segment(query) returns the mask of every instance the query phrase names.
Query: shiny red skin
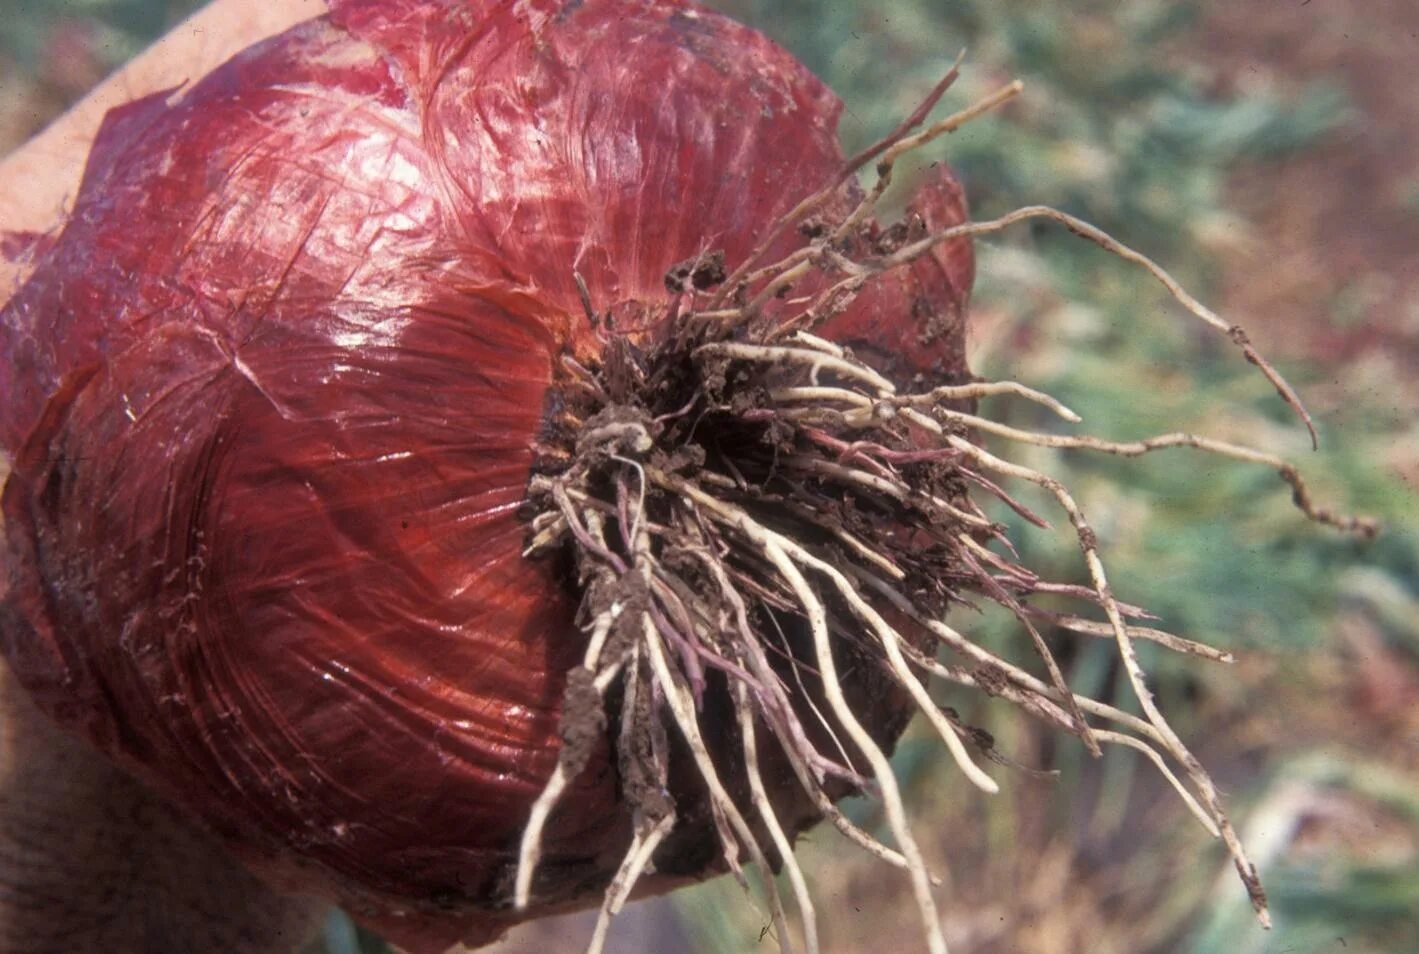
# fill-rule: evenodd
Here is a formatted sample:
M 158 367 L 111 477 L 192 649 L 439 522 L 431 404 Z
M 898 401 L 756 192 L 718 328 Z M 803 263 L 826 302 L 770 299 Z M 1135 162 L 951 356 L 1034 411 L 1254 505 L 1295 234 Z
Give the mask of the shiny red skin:
M 0 645 L 41 707 L 207 822 L 255 866 L 289 886 L 324 894 L 418 950 L 498 933 L 508 864 L 530 804 L 555 762 L 563 674 L 580 656 L 572 593 L 547 562 L 524 561 L 521 503 L 556 356 L 594 349 L 571 276 L 579 270 L 597 303 L 664 303 L 667 267 L 710 248 L 738 262 L 777 216 L 840 169 L 836 98 L 787 53 L 748 28 L 679 0 L 344 0 L 328 14 L 245 51 L 187 90 L 149 97 L 111 112 L 97 140 L 71 218 L 0 316 L 0 442 L 14 464 L 4 497 L 8 587 L 0 613 Z M 971 250 L 961 242 L 873 285 L 827 332 L 907 371 L 959 375 Z M 609 744 L 580 778 L 548 836 L 547 868 L 563 872 L 556 905 L 595 892 L 626 836 Z M 914 207 L 933 226 L 964 217 L 959 189 L 944 170 L 934 173 Z M 932 314 L 950 331 L 921 337 Z M 776 255 L 804 241 L 790 232 Z

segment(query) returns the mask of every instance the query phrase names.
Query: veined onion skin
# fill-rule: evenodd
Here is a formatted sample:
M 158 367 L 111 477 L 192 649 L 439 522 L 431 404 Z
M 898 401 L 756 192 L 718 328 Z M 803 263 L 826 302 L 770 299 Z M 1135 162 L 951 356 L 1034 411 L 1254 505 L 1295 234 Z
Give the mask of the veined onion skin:
M 840 171 L 836 98 L 790 55 L 748 28 L 680 0 L 336 0 L 329 14 L 249 49 L 188 89 L 152 96 L 112 112 L 95 142 L 83 186 L 63 231 L 0 315 L 0 443 L 13 462 L 4 497 L 7 586 L 0 618 L 2 649 L 40 707 L 212 826 L 250 863 L 284 885 L 336 897 L 363 920 L 418 950 L 496 935 L 514 916 L 499 909 L 528 807 L 556 763 L 563 680 L 585 644 L 573 621 L 577 599 L 552 563 L 525 560 L 521 507 L 559 356 L 595 358 L 602 344 L 585 319 L 574 273 L 630 333 L 664 313 L 667 269 L 710 249 L 740 262 L 781 214 Z M 973 272 L 969 244 L 957 241 L 873 282 L 821 334 L 870 354 L 879 368 L 947 383 L 965 377 L 963 310 Z M 548 832 L 542 865 L 559 885 L 550 907 L 596 897 L 628 839 L 609 740 L 581 775 Z M 910 209 L 933 229 L 965 218 L 959 187 L 939 166 Z M 877 720 L 895 733 L 907 706 L 885 699 Z M 805 242 L 790 231 L 767 258 L 770 262 Z

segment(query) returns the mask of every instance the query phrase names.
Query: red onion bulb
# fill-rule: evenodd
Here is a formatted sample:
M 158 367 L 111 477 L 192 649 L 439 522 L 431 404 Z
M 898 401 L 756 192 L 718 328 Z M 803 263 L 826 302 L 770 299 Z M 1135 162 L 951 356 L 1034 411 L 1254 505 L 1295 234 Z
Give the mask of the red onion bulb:
M 335 897 L 366 922 L 418 949 L 492 936 L 515 918 L 573 903 L 606 885 L 631 834 L 610 728 L 597 742 L 544 836 L 538 903 L 525 913 L 507 911 L 509 883 L 529 808 L 557 763 L 566 679 L 587 646 L 565 564 L 525 557 L 527 493 L 538 441 L 556 407 L 559 361 L 600 362 L 608 335 L 587 322 L 578 275 L 595 310 L 640 341 L 671 316 L 667 271 L 712 251 L 739 264 L 790 207 L 839 175 L 838 100 L 795 59 L 755 32 L 684 0 L 334 0 L 330 13 L 246 50 L 191 87 L 146 97 L 108 114 L 65 229 L 0 315 L 0 440 L 14 467 L 3 497 L 9 583 L 0 624 L 4 653 L 44 710 L 212 826 L 250 863 L 285 885 Z M 898 379 L 965 380 L 962 321 L 973 261 L 963 238 L 869 282 L 816 334 L 853 347 Z M 959 188 L 940 167 L 909 210 L 918 226 L 936 230 L 965 219 Z M 662 873 L 691 876 L 711 870 L 719 853 L 688 842 L 656 859 Z M 872 701 L 876 731 L 889 742 L 907 709 L 900 693 Z M 804 231 L 787 230 L 763 257 L 772 262 L 805 245 Z M 845 185 L 821 211 L 839 220 L 856 199 Z M 776 299 L 763 310 L 771 321 L 792 307 Z

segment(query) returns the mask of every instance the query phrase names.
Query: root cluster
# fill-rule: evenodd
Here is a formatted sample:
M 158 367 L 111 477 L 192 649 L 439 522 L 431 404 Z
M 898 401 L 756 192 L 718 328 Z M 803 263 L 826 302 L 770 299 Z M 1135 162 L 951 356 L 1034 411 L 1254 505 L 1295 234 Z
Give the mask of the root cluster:
M 867 281 L 959 236 L 990 234 L 1025 218 L 1047 218 L 1154 273 L 1187 310 L 1230 337 L 1310 424 L 1294 392 L 1251 347 L 1243 333 L 1196 302 L 1156 264 L 1077 219 L 1044 207 L 1025 208 L 996 220 L 958 225 L 885 252 L 853 240 L 871 221 L 898 159 L 1018 93 L 1015 83 L 965 111 L 920 128 L 955 74 L 954 68 L 907 121 L 777 223 L 754 254 L 729 274 L 710 256 L 672 272 L 670 314 L 649 337 L 607 333 L 604 356 L 593 366 L 566 359 L 558 389 L 564 403 L 546 436 L 530 495 L 529 552 L 570 555 L 580 593 L 586 655 L 567 681 L 561 760 L 530 814 L 519 854 L 513 903 L 530 903 L 546 823 L 610 719 L 624 792 L 633 813 L 634 837 L 607 892 L 590 951 L 601 951 L 608 925 L 685 814 L 670 791 L 672 751 L 691 759 L 726 867 L 742 880 L 753 862 L 781 947 L 792 937 L 773 871 L 784 873 L 808 952 L 819 948 L 812 897 L 791 849 L 794 834 L 806 821 L 777 790 L 787 774 L 808 806 L 860 847 L 905 873 L 931 954 L 946 952 L 932 884 L 884 749 L 891 735 L 865 721 L 847 669 L 867 668 L 929 721 L 963 774 L 985 793 L 998 790 L 981 761 L 1001 761 L 988 740 L 932 701 L 929 677 L 978 689 L 1078 738 L 1095 755 L 1107 744 L 1143 751 L 1204 826 L 1224 842 L 1262 920 L 1266 898 L 1211 780 L 1155 706 L 1134 648 L 1139 639 L 1221 662 L 1228 654 L 1150 627 L 1148 614 L 1115 598 L 1087 517 L 1062 482 L 983 447 L 980 438 L 1130 456 L 1181 446 L 1277 470 L 1308 517 L 1365 535 L 1375 527 L 1316 506 L 1294 467 L 1266 453 L 1185 433 L 1126 443 L 1010 428 L 976 412 L 978 401 L 998 397 L 1036 402 L 1072 424 L 1079 419 L 1057 401 L 1017 382 L 963 381 L 910 393 L 814 330 L 848 305 Z M 1010 540 L 981 504 L 992 498 L 1042 528 L 1050 525 L 1005 489 L 1012 481 L 1036 484 L 1051 496 L 1073 526 L 1090 585 L 1050 583 L 1018 563 Z M 1143 717 L 1072 692 L 1040 624 L 1114 641 Z M 984 600 L 1004 606 L 1028 635 L 1039 661 L 1030 668 L 988 651 L 946 622 L 951 607 Z M 876 160 L 877 182 L 846 215 L 782 261 L 762 263 L 778 235 L 822 210 L 860 168 Z M 891 835 L 889 845 L 853 824 L 833 803 L 850 790 L 879 795 Z M 1041 594 L 1078 598 L 1078 614 L 1052 613 L 1031 604 Z M 769 321 L 763 309 L 802 283 L 815 289 Z M 733 715 L 710 726 L 707 711 Z M 602 322 L 588 296 L 587 317 Z

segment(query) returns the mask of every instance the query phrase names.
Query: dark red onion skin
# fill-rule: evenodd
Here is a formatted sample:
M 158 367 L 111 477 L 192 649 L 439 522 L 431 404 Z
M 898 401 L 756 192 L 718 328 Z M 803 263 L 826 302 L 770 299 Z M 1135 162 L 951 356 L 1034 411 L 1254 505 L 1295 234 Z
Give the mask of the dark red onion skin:
M 496 906 L 527 811 L 555 763 L 563 673 L 580 659 L 574 596 L 549 563 L 523 559 L 525 526 L 518 517 L 555 362 L 564 349 L 595 355 L 572 275 L 584 275 L 597 306 L 665 303 L 665 270 L 707 249 L 739 262 L 780 214 L 839 172 L 838 100 L 794 58 L 752 30 L 681 0 L 336 1 L 330 13 L 247 50 L 187 90 L 142 99 L 108 114 L 68 222 L 0 315 L 0 443 L 13 462 L 4 498 L 7 591 L 0 609 L 0 646 L 41 708 L 205 821 L 254 866 L 285 885 L 334 897 L 367 922 L 420 951 L 493 935 L 510 922 Z M 960 241 L 873 285 L 823 333 L 868 352 L 899 375 L 964 376 L 963 312 L 973 272 L 969 245 Z M 546 862 L 568 903 L 596 889 L 627 836 L 609 744 L 579 779 L 548 835 Z M 939 166 L 911 207 L 933 228 L 965 218 L 959 187 Z M 789 230 L 774 257 L 804 241 Z

